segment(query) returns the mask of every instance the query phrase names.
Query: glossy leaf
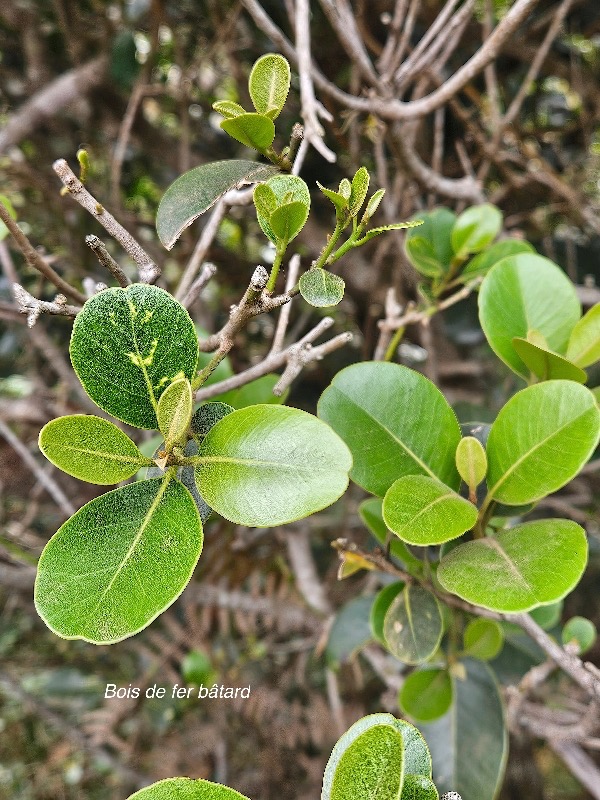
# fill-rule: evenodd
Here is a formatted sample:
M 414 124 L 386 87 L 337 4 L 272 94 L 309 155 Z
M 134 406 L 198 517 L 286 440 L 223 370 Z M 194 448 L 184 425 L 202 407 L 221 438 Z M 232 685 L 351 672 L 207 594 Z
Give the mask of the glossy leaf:
M 236 117 L 246 113 L 245 109 L 240 104 L 229 101 L 220 101 L 213 103 L 212 108 L 218 113 L 228 118 Z
M 458 471 L 462 479 L 471 490 L 475 490 L 478 485 L 484 480 L 487 472 L 487 458 L 485 449 L 481 442 L 474 436 L 465 436 L 460 441 L 457 447 L 456 456 L 456 463 Z
M 400 660 L 409 664 L 418 664 L 424 662 L 435 653 L 441 640 L 443 629 L 442 618 L 439 604 L 434 594 L 419 586 L 408 585 L 400 595 L 391 603 L 384 620 L 384 635 L 389 651 Z
M 272 143 L 275 137 L 275 129 L 273 121 L 266 115 L 255 113 L 245 113 L 240 115 L 226 119 L 221 122 L 221 128 L 230 136 L 248 147 L 253 148 L 261 152 L 268 148 Z
M 584 653 L 594 645 L 597 637 L 597 631 L 593 622 L 586 618 L 580 616 L 576 616 L 568 620 L 562 631 L 562 640 L 563 644 L 576 643 L 580 654 Z
M 499 209 L 489 203 L 469 207 L 458 216 L 452 230 L 451 236 L 452 248 L 457 257 L 464 258 L 471 253 L 478 253 L 491 244 L 501 230 L 503 218 Z
M 579 320 L 573 329 L 567 348 L 566 357 L 580 367 L 584 368 L 600 360 L 600 302 L 587 311 L 585 315 Z
M 495 800 L 501 785 L 506 762 L 508 744 L 503 705 L 495 679 L 489 667 L 482 662 L 468 659 L 464 663 L 466 670 L 466 680 L 453 678 L 454 692 L 454 701 L 448 713 L 436 722 L 419 726 L 431 749 L 433 762 L 433 779 L 440 792 L 457 791 L 464 800 Z
M 266 184 L 273 194 L 276 201 L 277 207 L 290 203 L 299 203 L 304 206 L 306 216 L 308 215 L 311 202 L 310 193 L 306 184 L 301 178 L 291 175 L 276 175 L 268 180 Z M 278 238 L 271 227 L 269 218 L 258 212 L 257 217 L 260 226 L 264 233 L 273 243 L 277 244 Z
M 451 240 L 451 233 L 456 220 L 456 214 L 445 208 L 438 208 L 430 212 L 418 215 L 423 221 L 423 225 L 416 230 L 407 232 L 405 244 L 406 255 L 411 263 L 419 273 L 429 277 L 433 277 L 443 274 L 449 266 L 454 256 Z
M 80 414 L 60 417 L 49 422 L 42 428 L 39 438 L 39 447 L 48 460 L 60 469 L 68 474 L 91 483 L 103 485 L 115 484 L 132 476 L 142 467 L 152 463 L 150 459 L 144 456 L 130 438 L 114 424 L 98 417 Z
M 568 359 L 524 338 L 516 337 L 513 340 L 513 346 L 517 354 L 533 375 L 541 380 L 560 379 L 570 380 L 584 384 L 587 380 L 587 374 Z
M 472 280 L 478 277 L 485 276 L 491 268 L 505 257 L 515 255 L 519 253 L 535 253 L 533 246 L 524 240 L 514 239 L 506 239 L 494 243 L 479 253 L 467 263 L 461 274 L 465 279 Z
M 327 642 L 326 652 L 327 660 L 330 666 L 336 667 L 350 659 L 358 650 L 371 640 L 370 616 L 373 598 L 368 596 L 359 596 L 348 602 L 336 615 L 330 630 Z
M 190 382 L 186 377 L 172 382 L 160 397 L 157 408 L 158 427 L 165 439 L 168 447 L 175 443 L 185 443 L 187 431 L 191 421 L 193 406 L 193 397 Z
M 115 643 L 142 630 L 179 596 L 190 579 L 202 549 L 202 526 L 192 497 L 182 484 L 175 480 L 153 479 L 131 484 L 98 497 L 79 509 L 51 538 L 40 557 L 35 587 L 35 601 L 38 612 L 49 628 L 63 638 L 81 639 L 98 644 Z
M 423 568 L 423 563 L 411 553 L 405 544 L 396 537 L 392 536 L 383 519 L 382 498 L 369 498 L 361 503 L 359 507 L 359 515 L 366 526 L 383 548 L 389 547 L 390 554 L 404 564 L 411 573 L 421 575 Z
M 222 402 L 211 401 L 203 404 L 194 413 L 191 420 L 191 431 L 194 437 L 203 438 L 217 422 L 235 410 L 232 406 Z
M 351 466 L 351 455 L 342 440 L 318 419 L 300 410 L 282 406 L 258 405 L 239 410 L 227 416 L 215 425 L 201 443 L 198 456 L 194 460 L 199 491 L 210 506 L 227 519 L 240 524 L 263 527 L 281 524 L 305 517 L 330 505 L 342 495 L 348 484 L 347 474 Z
M 537 606 L 555 602 L 568 594 L 580 580 L 587 562 L 587 542 L 585 531 L 573 521 L 561 519 L 551 519 L 526 523 L 501 531 L 494 536 L 460 544 L 440 561 L 436 578 L 446 590 L 472 603 L 492 610 L 510 613 L 530 610 Z
M 295 238 L 304 226 L 308 217 L 309 210 L 303 202 L 297 201 L 281 205 L 272 212 L 269 221 L 270 227 L 277 239 L 285 242 L 289 242 Z
M 228 787 L 202 779 L 195 780 L 184 777 L 179 777 L 162 780 L 136 792 L 127 799 L 130 800 L 248 800 L 247 797 Z
M 328 307 L 337 305 L 344 297 L 345 283 L 342 278 L 322 268 L 313 268 L 302 274 L 299 281 L 300 292 L 303 298 L 311 305 L 315 307 Z
M 422 546 L 440 544 L 460 536 L 475 525 L 478 515 L 477 508 L 441 482 L 428 476 L 420 475 L 409 475 L 398 479 L 385 494 L 383 505 L 383 516 L 387 527 L 404 541 L 410 544 Z
M 436 788 L 431 778 L 418 775 L 407 775 L 404 781 L 400 800 L 439 800 L 439 796 Z
M 526 388 L 514 395 L 501 410 L 490 431 L 487 446 L 489 496 L 505 504 L 520 505 L 533 502 L 561 488 L 576 475 L 592 454 L 600 438 L 600 412 L 592 394 L 585 387 L 570 381 L 549 381 Z
M 351 217 L 356 217 L 360 211 L 365 201 L 369 186 L 370 178 L 368 170 L 363 166 L 358 169 L 353 178 L 351 184 L 351 193 L 348 205 Z
M 260 404 L 266 404 L 279 405 L 284 403 L 289 393 L 288 389 L 281 395 L 274 395 L 273 390 L 280 378 L 279 374 L 270 373 L 254 380 L 237 389 L 233 389 L 218 396 L 218 400 L 231 406 L 235 409 L 240 409 L 248 406 Z
M 223 160 L 202 165 L 186 172 L 170 185 L 161 199 L 157 212 L 156 225 L 158 236 L 163 245 L 170 250 L 186 228 L 229 190 L 249 184 L 265 181 L 278 173 L 277 167 L 244 160 Z
M 283 108 L 289 91 L 291 77 L 289 64 L 285 58 L 278 54 L 271 53 L 263 56 L 256 61 L 252 69 L 249 80 L 249 92 L 255 108 L 260 114 L 268 114 L 273 120 L 277 117 Z
M 398 699 L 401 711 L 419 722 L 430 722 L 443 716 L 450 708 L 453 698 L 453 689 L 452 680 L 447 670 L 436 668 L 425 668 L 413 672 L 406 677 L 399 692 Z
M 439 480 L 457 490 L 460 480 L 455 464 L 455 453 L 460 437 L 460 429 L 454 413 L 437 387 L 421 374 L 399 365 L 382 362 L 363 362 L 344 369 L 338 373 L 319 401 L 318 414 L 346 441 L 353 455 L 354 465 L 350 475 L 353 481 L 373 494 L 383 496 L 395 480 L 406 475 L 424 474 Z M 427 425 L 423 425 L 423 409 L 427 409 Z
M 152 429 L 157 427 L 156 409 L 160 396 L 174 380 L 185 377 L 191 380 L 195 373 L 198 359 L 198 343 L 194 326 L 186 309 L 161 288 L 144 284 L 133 284 L 126 289 L 118 288 L 107 289 L 95 295 L 86 302 L 75 320 L 71 337 L 70 352 L 72 364 L 86 392 L 99 407 L 113 416 L 133 426 Z
M 479 317 L 483 330 L 492 349 L 512 370 L 526 380 L 530 372 L 513 347 L 514 337 L 526 338 L 529 330 L 534 330 L 545 336 L 549 349 L 560 354 L 565 352 L 572 331 L 580 316 L 580 304 L 571 281 L 553 262 L 536 254 L 522 253 L 502 259 L 492 268 L 483 281 L 479 295 Z
M 379 591 L 375 598 L 371 607 L 370 618 L 370 626 L 373 637 L 378 641 L 385 646 L 386 644 L 384 633 L 384 622 L 385 616 L 391 604 L 395 599 L 404 589 L 406 584 L 402 581 L 398 581 L 393 583 L 389 584 Z
M 494 620 L 482 618 L 471 619 L 466 628 L 463 635 L 464 639 L 464 647 L 468 656 L 482 660 L 493 660 L 500 652 L 503 645 L 504 638 L 501 626 Z

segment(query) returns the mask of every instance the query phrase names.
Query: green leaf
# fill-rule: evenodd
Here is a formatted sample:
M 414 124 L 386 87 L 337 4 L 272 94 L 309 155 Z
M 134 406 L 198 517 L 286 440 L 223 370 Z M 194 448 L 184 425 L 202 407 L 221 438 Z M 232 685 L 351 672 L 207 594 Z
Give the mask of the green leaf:
M 258 405 L 236 411 L 225 417 L 213 427 L 201 443 L 198 456 L 194 461 L 199 491 L 211 507 L 230 521 L 250 526 L 267 527 L 303 518 L 330 505 L 342 495 L 348 484 L 347 474 L 351 466 L 351 455 L 342 440 L 318 419 L 300 410 L 282 406 Z
M 277 167 L 244 160 L 223 160 L 202 165 L 186 172 L 170 185 L 161 199 L 157 212 L 156 225 L 158 237 L 167 250 L 172 249 L 184 230 L 206 211 L 229 190 L 249 184 L 265 181 L 278 173 Z
M 190 493 L 193 499 L 201 519 L 203 526 L 212 514 L 212 510 L 201 496 L 196 485 L 194 470 L 192 466 L 181 466 L 177 468 L 176 476 Z M 156 447 L 152 457 L 155 459 L 154 465 L 146 470 L 145 478 L 151 478 L 164 477 L 168 468 L 162 469 L 155 463 L 157 459 L 164 457 L 160 455 L 162 450 L 164 454 L 164 442 L 160 446 Z M 186 457 L 191 457 L 197 455 L 198 451 L 198 444 L 196 440 L 192 439 L 187 442 L 182 453 Z
M 195 780 L 183 777 L 177 777 L 159 781 L 131 795 L 127 800 L 248 800 L 247 797 L 228 787 L 202 779 Z
M 445 208 L 439 208 L 427 213 L 419 214 L 419 218 L 424 222 L 417 232 L 408 231 L 405 242 L 405 252 L 410 262 L 418 272 L 426 276 L 435 277 L 444 273 L 450 265 L 454 255 L 451 242 L 451 233 L 456 220 L 456 214 Z
M 207 435 L 211 428 L 224 417 L 231 413 L 235 410 L 232 406 L 222 402 L 217 401 L 213 401 L 201 405 L 194 413 L 191 420 L 191 431 L 194 437 L 202 438 Z
M 473 436 L 466 436 L 461 439 L 458 445 L 456 453 L 456 465 L 459 473 L 462 479 L 470 490 L 474 491 L 479 484 L 484 480 L 487 472 L 487 458 L 485 449 L 479 440 Z
M 456 791 L 466 800 L 495 800 L 500 789 L 505 768 L 508 746 L 503 706 L 496 681 L 490 668 L 483 662 L 467 659 L 464 663 L 466 670 L 466 681 L 453 677 L 454 701 L 449 712 L 436 722 L 419 726 L 431 749 L 433 761 L 433 779 L 440 792 Z
M 5 208 L 8 213 L 13 220 L 17 220 L 17 214 L 15 209 L 8 197 L 4 194 L 0 194 L 0 202 Z M 9 233 L 9 231 L 4 222 L 0 220 L 0 241 L 4 240 Z
M 584 653 L 594 645 L 597 637 L 597 631 L 593 622 L 586 618 L 579 616 L 573 616 L 565 625 L 562 631 L 562 641 L 564 645 L 574 642 L 578 645 L 578 649 L 579 654 Z
M 399 706 L 403 713 L 420 722 L 430 722 L 441 717 L 446 714 L 452 704 L 453 696 L 453 689 L 452 680 L 447 670 L 427 667 L 413 672 L 406 677 L 399 692 L 398 698 Z
M 167 448 L 177 443 L 185 443 L 188 429 L 191 421 L 193 406 L 193 397 L 190 382 L 186 377 L 171 383 L 160 397 L 157 408 L 158 427 L 166 441 Z
M 341 277 L 332 273 L 325 269 L 321 268 L 313 268 L 302 274 L 299 281 L 299 286 L 301 295 L 309 304 L 315 307 L 328 307 L 337 305 L 342 299 L 344 295 L 345 283 Z
M 211 662 L 207 655 L 202 650 L 194 649 L 188 652 L 181 662 L 181 673 L 187 683 L 192 683 L 197 685 L 206 684 L 211 684 L 215 681 L 216 675 Z
M 146 627 L 179 596 L 189 581 L 201 552 L 203 539 L 202 527 L 195 504 L 187 489 L 177 480 L 154 479 L 131 484 L 104 494 L 83 506 L 58 530 L 45 547 L 40 558 L 35 586 L 35 602 L 38 613 L 52 631 L 66 639 L 81 639 L 97 644 L 110 644 L 131 636 Z
M 513 341 L 513 346 L 521 361 L 531 370 L 532 374 L 543 381 L 555 379 L 562 379 L 584 384 L 587 380 L 587 376 L 585 372 L 563 356 L 553 352 L 542 345 L 531 341 L 531 331 L 528 339 L 523 339 L 516 335 Z
M 235 102 L 227 101 L 218 101 L 212 104 L 212 108 L 218 113 L 228 118 L 233 118 L 247 113 L 241 105 Z
M 461 436 L 459 426 L 454 413 L 437 387 L 422 375 L 403 366 L 382 362 L 364 362 L 346 368 L 339 372 L 321 397 L 318 406 L 318 415 L 334 428 L 349 446 L 354 460 L 354 466 L 350 474 L 352 480 L 373 494 L 383 496 L 395 480 L 406 475 L 424 474 L 440 480 L 452 488 L 458 489 L 460 480 L 455 464 L 455 451 Z M 422 420 L 423 409 L 427 409 L 428 421 L 425 427 Z
M 144 284 L 133 284 L 126 289 L 118 288 L 107 289 L 95 295 L 86 302 L 75 320 L 71 337 L 70 350 L 72 364 L 86 392 L 99 407 L 113 416 L 133 426 L 152 429 L 157 427 L 156 409 L 160 396 L 174 380 L 185 377 L 191 380 L 195 374 L 198 357 L 198 344 L 195 329 L 187 311 L 165 291 L 157 287 Z
M 491 245 L 468 262 L 461 274 L 463 278 L 470 280 L 479 277 L 485 276 L 490 269 L 498 262 L 504 258 L 521 253 L 535 253 L 533 246 L 524 240 L 514 239 L 506 239 L 495 243 Z
M 321 800 L 399 800 L 404 776 L 404 743 L 401 733 L 387 719 L 392 715 L 376 714 L 364 718 L 355 723 L 340 739 L 335 746 L 325 769 Z
M 365 235 L 356 242 L 355 246 L 359 246 L 366 243 L 380 234 L 392 230 L 409 229 L 417 227 L 421 225 L 421 220 L 415 221 L 407 221 L 395 223 L 370 229 L 365 234 Z
M 405 779 L 411 775 L 416 775 L 431 778 L 432 772 L 432 765 L 430 752 L 426 742 L 417 728 L 405 720 L 392 717 L 390 722 L 400 733 L 403 739 L 404 747 L 404 767 Z
M 499 209 L 490 204 L 482 204 L 468 208 L 458 216 L 452 230 L 451 237 L 452 248 L 457 258 L 464 258 L 471 253 L 477 253 L 483 250 L 493 241 L 502 229 L 503 218 Z
M 526 380 L 529 376 L 529 370 L 515 351 L 512 340 L 516 337 L 526 338 L 530 330 L 538 331 L 546 339 L 549 349 L 557 353 L 564 353 L 572 331 L 580 316 L 580 304 L 571 281 L 553 262 L 536 254 L 522 253 L 504 258 L 491 269 L 483 281 L 479 294 L 479 318 L 486 337 L 495 354 L 515 372 Z
M 531 617 L 545 630 L 549 630 L 556 626 L 560 621 L 564 604 L 563 600 L 560 600 L 555 603 L 550 604 L 536 608 L 529 612 Z M 517 630 L 521 632 L 521 630 L 517 625 Z
M 270 220 L 271 215 L 277 207 L 278 203 L 274 192 L 267 183 L 261 183 L 256 186 L 253 193 L 253 201 L 258 215 Z
M 239 409 L 254 405 L 263 404 L 279 405 L 284 403 L 290 391 L 286 390 L 283 395 L 277 396 L 273 394 L 273 389 L 280 379 L 278 374 L 270 373 L 254 380 L 237 389 L 231 390 L 218 396 L 218 400 L 233 407 L 235 409 Z
M 423 568 L 422 561 L 413 555 L 404 543 L 395 537 L 391 537 L 383 519 L 381 498 L 369 498 L 359 505 L 359 514 L 365 525 L 382 547 L 388 547 L 392 556 L 400 561 L 414 574 L 421 575 Z
M 91 483 L 103 485 L 115 484 L 132 476 L 142 467 L 151 464 L 151 460 L 143 455 L 131 439 L 113 423 L 95 416 L 79 414 L 57 418 L 51 421 L 42 428 L 39 438 L 39 447 L 48 460 L 68 474 Z
M 283 108 L 289 91 L 291 77 L 289 64 L 285 58 L 278 54 L 270 53 L 259 58 L 254 65 L 249 78 L 249 93 L 255 108 L 260 114 L 267 114 L 273 119 L 277 117 Z
M 436 787 L 431 779 L 424 776 L 416 775 L 409 775 L 405 777 L 400 800 L 439 800 L 439 796 Z
M 293 240 L 303 228 L 308 217 L 309 209 L 303 202 L 296 201 L 280 206 L 273 211 L 269 220 L 270 227 L 274 234 L 278 239 L 287 243 Z
M 366 209 L 361 220 L 361 224 L 366 224 L 373 216 L 376 212 L 382 200 L 385 193 L 385 189 L 379 189 L 372 195 L 367 204 Z
M 467 655 L 485 661 L 495 659 L 502 649 L 504 641 L 504 635 L 501 627 L 496 621 L 483 618 L 478 618 L 470 620 L 463 634 L 465 651 Z
M 322 186 L 317 180 L 317 184 L 322 193 L 332 202 L 336 209 L 337 214 L 341 215 L 348 209 L 349 203 L 348 199 L 339 193 Z
M 350 601 L 336 614 L 327 639 L 326 655 L 328 664 L 334 668 L 347 661 L 361 648 L 371 640 L 370 616 L 373 600 L 372 596 L 357 597 Z
M 275 129 L 273 121 L 266 115 L 255 113 L 246 113 L 224 120 L 220 124 L 221 128 L 233 138 L 248 147 L 253 148 L 261 152 L 267 149 L 272 143 L 275 137 Z
M 267 181 L 267 185 L 273 193 L 278 207 L 290 203 L 301 203 L 305 208 L 305 214 L 308 215 L 310 207 L 310 193 L 306 184 L 301 178 L 291 175 L 277 175 Z M 257 217 L 260 226 L 264 233 L 273 243 L 277 244 L 278 238 L 271 227 L 269 219 L 258 212 Z
M 386 586 L 377 594 L 371 607 L 370 618 L 370 627 L 373 637 L 378 641 L 385 646 L 386 644 L 384 633 L 384 622 L 385 616 L 393 600 L 402 592 L 405 587 L 405 583 L 401 581 L 397 581 Z
M 384 619 L 384 636 L 388 648 L 392 654 L 405 663 L 416 664 L 424 662 L 434 654 L 440 644 L 443 628 L 440 606 L 435 596 L 427 590 L 419 586 L 407 585 L 403 591 L 391 604 Z
M 469 501 L 461 497 L 440 481 L 424 475 L 408 475 L 395 481 L 385 495 L 383 503 L 383 517 L 388 528 L 404 541 L 414 545 L 423 546 L 440 544 L 460 536 L 476 524 L 478 513 L 477 508 Z
M 491 428 L 487 444 L 489 496 L 502 503 L 510 505 L 520 505 L 536 501 L 567 484 L 579 471 L 592 454 L 600 438 L 600 412 L 593 396 L 585 387 L 570 381 L 550 381 L 528 387 L 514 395 L 502 409 Z
M 577 323 L 573 329 L 567 348 L 566 357 L 580 367 L 587 367 L 600 359 L 600 302 L 590 309 Z
M 370 178 L 368 170 L 363 165 L 355 174 L 352 180 L 351 187 L 351 193 L 348 206 L 351 217 L 356 217 L 360 211 L 365 201 L 369 186 Z
M 585 531 L 571 520 L 551 519 L 526 523 L 501 531 L 494 536 L 476 540 L 459 545 L 440 560 L 436 578 L 445 589 L 472 603 L 492 610 L 510 613 L 530 610 L 537 606 L 552 603 L 566 596 L 580 580 L 587 562 L 587 542 Z
M 339 194 L 344 197 L 348 201 L 350 201 L 351 193 L 351 183 L 347 178 L 343 178 L 340 182 L 338 190 Z

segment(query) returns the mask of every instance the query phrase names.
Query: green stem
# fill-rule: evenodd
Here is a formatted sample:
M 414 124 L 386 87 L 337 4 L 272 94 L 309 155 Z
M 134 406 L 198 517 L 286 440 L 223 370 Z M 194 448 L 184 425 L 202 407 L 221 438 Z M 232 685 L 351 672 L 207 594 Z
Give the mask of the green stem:
M 274 291 L 278 275 L 285 252 L 286 251 L 288 242 L 287 241 L 283 244 L 278 245 L 276 253 L 267 284 L 266 283 L 265 291 L 270 294 Z
M 386 350 L 383 361 L 391 362 L 402 339 L 405 332 L 405 326 L 400 326 L 395 332 Z
M 494 503 L 493 495 L 488 494 L 485 498 L 480 510 L 476 524 L 473 530 L 474 538 L 484 538 L 487 525 L 492 515 Z
M 327 262 L 345 226 L 342 222 L 338 221 L 334 230 L 318 258 L 314 263 L 313 268 L 323 268 Z
M 215 353 L 209 362 L 196 376 L 191 383 L 192 390 L 195 391 L 203 385 L 225 357 L 229 351 L 228 349 L 220 348 Z

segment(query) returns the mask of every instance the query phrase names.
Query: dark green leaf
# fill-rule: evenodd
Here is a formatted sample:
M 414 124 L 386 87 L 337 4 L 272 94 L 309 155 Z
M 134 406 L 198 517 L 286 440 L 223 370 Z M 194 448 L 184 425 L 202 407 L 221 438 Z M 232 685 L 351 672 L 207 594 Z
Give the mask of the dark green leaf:
M 405 587 L 405 582 L 399 581 L 390 584 L 381 589 L 376 596 L 371 608 L 370 617 L 370 626 L 373 637 L 378 641 L 385 646 L 386 644 L 384 633 L 384 622 L 385 616 L 391 604 Z
M 491 243 L 502 229 L 502 215 L 498 208 L 490 204 L 482 204 L 468 208 L 459 215 L 452 230 L 451 239 L 453 251 L 458 258 L 464 258 L 471 253 L 477 253 L 481 251 Z
M 403 713 L 420 722 L 430 722 L 439 718 L 446 714 L 452 704 L 453 696 L 453 689 L 452 680 L 447 670 L 427 667 L 413 672 L 406 677 L 398 695 L 398 702 Z
M 266 115 L 254 113 L 246 113 L 221 121 L 221 128 L 233 138 L 248 147 L 253 148 L 261 152 L 267 149 L 272 143 L 275 137 L 275 129 L 273 121 Z
M 289 64 L 285 58 L 278 54 L 270 53 L 259 58 L 254 65 L 249 78 L 249 92 L 255 108 L 260 114 L 267 114 L 273 119 L 277 117 L 284 106 L 289 90 L 291 77 Z
M 384 619 L 384 636 L 388 648 L 392 654 L 402 661 L 409 664 L 418 664 L 424 662 L 434 654 L 440 643 L 443 631 L 442 617 L 439 604 L 434 594 L 419 586 L 407 585 L 391 604 Z
M 191 432 L 196 437 L 203 438 L 217 422 L 235 410 L 232 406 L 225 403 L 212 401 L 202 405 L 194 413 L 191 420 Z
M 337 305 L 343 298 L 345 287 L 345 283 L 341 277 L 321 268 L 307 270 L 300 278 L 299 285 L 301 296 L 311 305 L 315 307 L 328 307 Z

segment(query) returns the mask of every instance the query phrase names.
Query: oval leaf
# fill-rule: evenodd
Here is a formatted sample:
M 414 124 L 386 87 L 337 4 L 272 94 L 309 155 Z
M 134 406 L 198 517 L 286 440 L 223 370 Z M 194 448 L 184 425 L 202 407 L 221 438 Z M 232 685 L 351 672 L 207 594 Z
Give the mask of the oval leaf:
M 166 249 L 170 250 L 186 228 L 228 191 L 243 185 L 265 181 L 279 172 L 276 167 L 245 160 L 223 160 L 202 165 L 186 172 L 170 185 L 161 199 L 157 212 L 156 227 L 159 238 Z
M 245 109 L 239 103 L 228 101 L 218 101 L 212 104 L 212 108 L 218 113 L 229 118 L 237 117 L 246 113 Z
M 337 305 L 343 298 L 345 287 L 345 283 L 341 277 L 321 268 L 307 270 L 300 278 L 299 283 L 300 292 L 303 298 L 311 305 L 315 307 L 328 307 Z
M 409 585 L 391 604 L 384 620 L 384 635 L 388 649 L 400 660 L 409 664 L 418 664 L 424 662 L 434 654 L 440 643 L 443 630 L 442 618 L 439 603 L 434 595 L 421 587 Z
M 272 143 L 275 137 L 275 129 L 273 121 L 266 115 L 254 113 L 245 113 L 221 121 L 221 128 L 233 138 L 245 145 L 261 152 L 268 148 Z
M 157 427 L 156 411 L 158 400 L 170 383 L 179 378 L 186 377 L 191 380 L 195 373 L 198 359 L 198 343 L 194 326 L 187 311 L 164 290 L 145 284 L 133 284 L 126 289 L 116 288 L 107 289 L 89 299 L 75 319 L 70 344 L 70 353 L 73 366 L 86 392 L 98 406 L 115 417 L 133 426 L 152 429 Z
M 170 384 L 160 397 L 157 408 L 158 427 L 166 441 L 167 447 L 179 442 L 183 443 L 186 439 L 186 434 L 191 421 L 193 406 L 193 397 L 190 382 L 186 377 Z
M 441 559 L 436 576 L 445 589 L 472 603 L 492 610 L 510 613 L 530 610 L 537 606 L 552 603 L 566 596 L 579 581 L 587 563 L 587 542 L 585 531 L 571 520 L 553 519 L 525 523 L 500 532 L 495 536 L 461 544 Z
M 488 619 L 480 618 L 470 620 L 464 632 L 464 647 L 468 656 L 482 660 L 492 660 L 499 654 L 502 649 L 504 638 L 502 629 L 498 622 Z
M 587 388 L 570 381 L 550 381 L 526 388 L 514 395 L 502 409 L 491 428 L 487 444 L 489 496 L 502 503 L 510 505 L 520 505 L 533 502 L 561 488 L 576 475 L 592 454 L 600 438 L 600 412 L 593 396 Z
M 470 502 L 461 497 L 439 481 L 423 475 L 412 475 L 399 478 L 386 493 L 383 504 L 383 516 L 387 527 L 404 541 L 416 545 L 423 546 L 439 544 L 457 538 L 475 525 L 478 514 L 477 508 Z
M 533 374 L 541 380 L 560 379 L 570 380 L 580 383 L 586 383 L 588 374 L 566 358 L 550 351 L 544 347 L 520 337 L 514 337 L 513 346 L 517 354 Z
M 384 619 L 391 604 L 395 599 L 405 588 L 405 582 L 399 581 L 386 586 L 377 594 L 371 607 L 370 618 L 370 626 L 373 637 L 378 641 L 385 646 L 384 625 Z
M 455 463 L 455 451 L 461 436 L 456 416 L 441 393 L 434 384 L 422 375 L 404 366 L 382 362 L 366 362 L 346 368 L 339 372 L 321 397 L 318 406 L 318 414 L 346 441 L 353 455 L 354 465 L 350 475 L 355 482 L 373 494 L 383 496 L 395 480 L 406 475 L 424 474 L 439 480 L 454 489 L 458 489 L 460 480 Z M 423 409 L 427 409 L 427 426 L 422 421 Z
M 201 494 L 211 507 L 227 519 L 240 524 L 263 527 L 281 524 L 305 517 L 330 505 L 342 495 L 348 484 L 348 473 L 352 463 L 350 453 L 341 439 L 329 428 L 316 418 L 298 409 L 271 405 L 258 405 L 239 410 L 225 417 L 212 428 L 201 444 L 195 461 L 197 483 Z
M 131 795 L 128 800 L 248 800 L 247 797 L 228 787 L 202 779 L 195 780 L 183 777 L 178 777 L 159 781 Z
M 300 178 L 292 175 L 276 175 L 267 181 L 267 185 L 275 197 L 277 207 L 290 203 L 301 203 L 305 208 L 306 215 L 308 215 L 311 202 L 309 189 L 305 182 Z M 260 226 L 264 233 L 272 242 L 276 244 L 278 239 L 271 227 L 269 218 L 258 212 L 257 217 Z
M 592 307 L 577 323 L 573 329 L 569 342 L 566 355 L 568 359 L 583 368 L 588 366 L 600 360 L 600 303 Z
M 207 435 L 211 428 L 224 417 L 231 413 L 235 410 L 232 406 L 225 403 L 212 401 L 204 404 L 194 412 L 191 422 L 191 431 L 194 437 L 201 438 Z
M 295 201 L 280 206 L 273 211 L 270 217 L 269 222 L 270 227 L 276 237 L 281 241 L 288 242 L 294 239 L 302 229 L 308 217 L 309 209 L 303 202 Z
M 576 643 L 580 654 L 585 652 L 591 648 L 595 642 L 597 635 L 596 627 L 592 621 L 586 618 L 579 616 L 574 616 L 565 625 L 562 631 L 562 640 L 563 644 Z
M 496 237 L 502 228 L 503 217 L 499 209 L 490 204 L 482 204 L 468 208 L 458 216 L 452 230 L 451 239 L 453 251 L 458 258 L 464 258 L 471 253 L 478 253 L 490 244 Z
M 147 626 L 179 596 L 189 581 L 202 550 L 202 526 L 192 497 L 182 484 L 175 480 L 153 479 L 128 485 L 104 494 L 85 505 L 62 526 L 46 545 L 39 560 L 35 589 L 35 603 L 39 614 L 52 631 L 66 639 L 81 639 L 97 644 L 110 644 L 131 636 Z
M 414 719 L 421 722 L 430 722 L 443 716 L 450 708 L 453 698 L 453 689 L 452 680 L 447 670 L 436 668 L 424 668 L 416 671 L 407 676 L 399 692 L 398 699 L 401 710 Z
M 284 105 L 289 91 L 291 78 L 289 64 L 285 58 L 278 54 L 269 53 L 259 58 L 254 65 L 249 78 L 249 92 L 256 111 L 262 114 L 268 114 L 273 120 L 278 116 Z
M 349 212 L 351 217 L 356 217 L 364 203 L 368 191 L 370 179 L 368 170 L 363 165 L 355 174 L 352 180 L 351 187 L 351 194 L 348 203 Z
M 417 775 L 410 775 L 405 777 L 400 800 L 439 800 L 439 796 L 436 788 L 431 778 Z
M 372 596 L 359 596 L 348 602 L 336 615 L 329 633 L 326 650 L 327 661 L 330 667 L 335 668 L 347 661 L 362 647 L 371 640 L 371 633 L 369 619 L 373 600 Z
M 498 262 L 508 256 L 515 255 L 519 253 L 535 253 L 533 246 L 524 240 L 514 239 L 507 239 L 495 243 L 490 246 L 470 260 L 462 271 L 461 275 L 469 280 L 486 275 L 489 270 Z
M 451 240 L 451 235 L 456 219 L 456 214 L 445 208 L 438 208 L 418 216 L 424 222 L 416 231 L 408 231 L 405 242 L 405 252 L 410 262 L 418 272 L 426 276 L 433 277 L 443 274 L 449 266 L 454 256 Z
M 462 479 L 470 490 L 475 490 L 478 485 L 484 480 L 487 472 L 487 458 L 485 449 L 479 440 L 474 436 L 466 436 L 461 439 L 458 445 L 456 453 L 456 463 L 458 471 Z
M 51 421 L 42 428 L 39 438 L 39 447 L 48 460 L 68 474 L 91 483 L 103 485 L 115 484 L 132 476 L 141 468 L 152 463 L 150 459 L 144 456 L 130 438 L 114 424 L 98 417 L 81 414 L 61 417 Z

